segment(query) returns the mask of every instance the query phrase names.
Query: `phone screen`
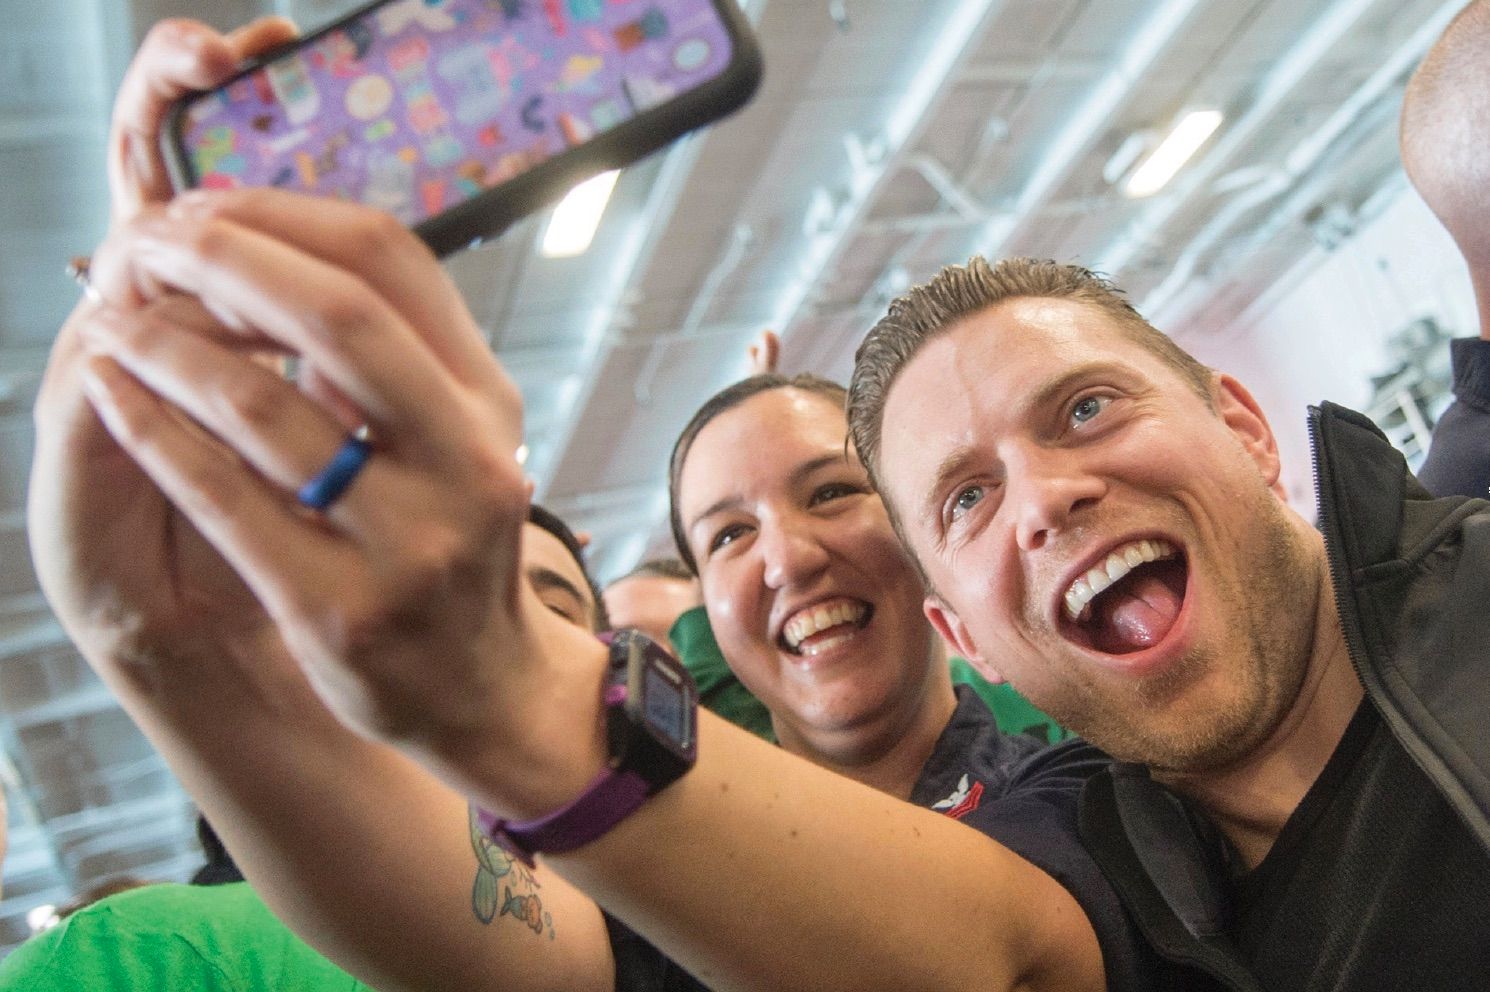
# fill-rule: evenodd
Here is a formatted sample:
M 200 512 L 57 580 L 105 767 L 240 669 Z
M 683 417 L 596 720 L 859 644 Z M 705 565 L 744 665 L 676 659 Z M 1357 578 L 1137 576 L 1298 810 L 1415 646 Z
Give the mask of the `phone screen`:
M 188 101 L 175 123 L 178 160 L 189 184 L 211 188 L 270 186 L 358 201 L 387 211 L 414 227 L 687 91 L 703 86 L 730 69 L 733 34 L 710 0 L 393 0 L 368 7 L 225 85 Z

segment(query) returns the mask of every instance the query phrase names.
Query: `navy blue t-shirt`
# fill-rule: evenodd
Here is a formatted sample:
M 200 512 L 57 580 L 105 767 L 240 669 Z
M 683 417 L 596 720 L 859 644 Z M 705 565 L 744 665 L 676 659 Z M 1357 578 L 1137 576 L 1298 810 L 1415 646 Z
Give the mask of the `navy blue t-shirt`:
M 1174 987 L 1169 965 L 1149 950 L 1130 921 L 1117 896 L 1077 837 L 1077 813 L 1080 794 L 1086 780 L 1109 763 L 1105 754 L 1076 738 L 1050 748 L 1024 735 L 1003 735 L 987 705 L 968 686 L 957 686 L 957 708 L 924 767 L 910 798 L 914 804 L 946 814 L 1001 843 L 1063 884 L 1085 910 L 1098 938 L 1110 990 L 1147 990 Z M 617 992 L 698 992 L 706 987 L 619 921 L 607 916 L 616 963 Z

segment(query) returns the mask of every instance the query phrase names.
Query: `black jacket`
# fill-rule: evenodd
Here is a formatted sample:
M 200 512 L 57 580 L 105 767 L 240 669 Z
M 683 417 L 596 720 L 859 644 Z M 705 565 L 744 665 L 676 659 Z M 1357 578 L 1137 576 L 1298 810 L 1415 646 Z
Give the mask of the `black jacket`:
M 1367 695 L 1401 744 L 1490 854 L 1490 502 L 1458 496 L 1435 499 L 1413 478 L 1402 457 L 1366 417 L 1327 402 L 1309 413 L 1319 509 L 1345 641 Z M 1142 766 L 1118 764 L 1089 781 L 1082 800 L 1082 838 L 1113 880 L 1150 943 L 1170 960 L 1192 965 L 1211 977 L 1190 986 L 1254 991 L 1256 981 L 1236 960 L 1226 933 L 1225 882 L 1210 855 L 1217 843 L 1213 827 L 1150 780 Z

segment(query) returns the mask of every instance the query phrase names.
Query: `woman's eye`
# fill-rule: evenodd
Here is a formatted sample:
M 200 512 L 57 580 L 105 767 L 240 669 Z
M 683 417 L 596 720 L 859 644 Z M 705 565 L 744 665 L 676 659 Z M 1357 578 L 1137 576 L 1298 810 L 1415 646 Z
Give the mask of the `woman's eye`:
M 709 546 L 709 552 L 717 551 L 735 540 L 744 532 L 744 527 L 740 525 L 732 525 L 721 529 L 711 540 Z
M 1090 396 L 1077 401 L 1072 408 L 1071 415 L 1072 421 L 1077 424 L 1083 424 L 1093 419 L 1104 410 L 1111 401 L 1111 397 L 1101 396 Z
M 982 486 L 967 486 L 960 490 L 954 498 L 952 509 L 952 519 L 957 519 L 980 502 L 985 494 Z

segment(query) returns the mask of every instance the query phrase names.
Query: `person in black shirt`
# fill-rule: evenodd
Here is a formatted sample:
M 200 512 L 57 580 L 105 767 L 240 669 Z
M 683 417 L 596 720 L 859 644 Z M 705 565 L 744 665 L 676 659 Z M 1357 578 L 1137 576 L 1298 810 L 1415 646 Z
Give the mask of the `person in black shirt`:
M 977 258 L 899 299 L 861 347 L 849 399 L 854 439 L 928 578 L 932 621 L 963 655 L 996 668 L 1037 705 L 1122 760 L 1085 786 L 1081 834 L 1160 954 L 1194 971 L 1193 988 L 1335 990 L 1447 988 L 1490 972 L 1490 924 L 1467 908 L 1490 902 L 1490 739 L 1482 732 L 1490 707 L 1483 671 L 1490 631 L 1481 596 L 1490 582 L 1490 505 L 1460 500 L 1434 502 L 1409 475 L 1401 458 L 1364 417 L 1327 405 L 1313 413 L 1321 531 L 1285 505 L 1273 432 L 1242 384 L 1201 365 L 1142 320 L 1106 281 L 1078 267 L 1021 259 L 991 265 Z M 1467 915 L 1449 930 L 1428 903 L 1441 901 Z
M 1415 72 L 1404 94 L 1400 135 L 1401 158 L 1410 181 L 1453 238 L 1465 260 L 1479 315 L 1479 337 L 1451 341 L 1455 401 L 1438 420 L 1429 453 L 1418 474 L 1421 481 L 1434 494 L 1490 497 L 1490 215 L 1483 192 L 1490 187 L 1490 161 L 1485 154 L 1486 119 L 1490 119 L 1490 5 L 1478 0 L 1461 11 Z

